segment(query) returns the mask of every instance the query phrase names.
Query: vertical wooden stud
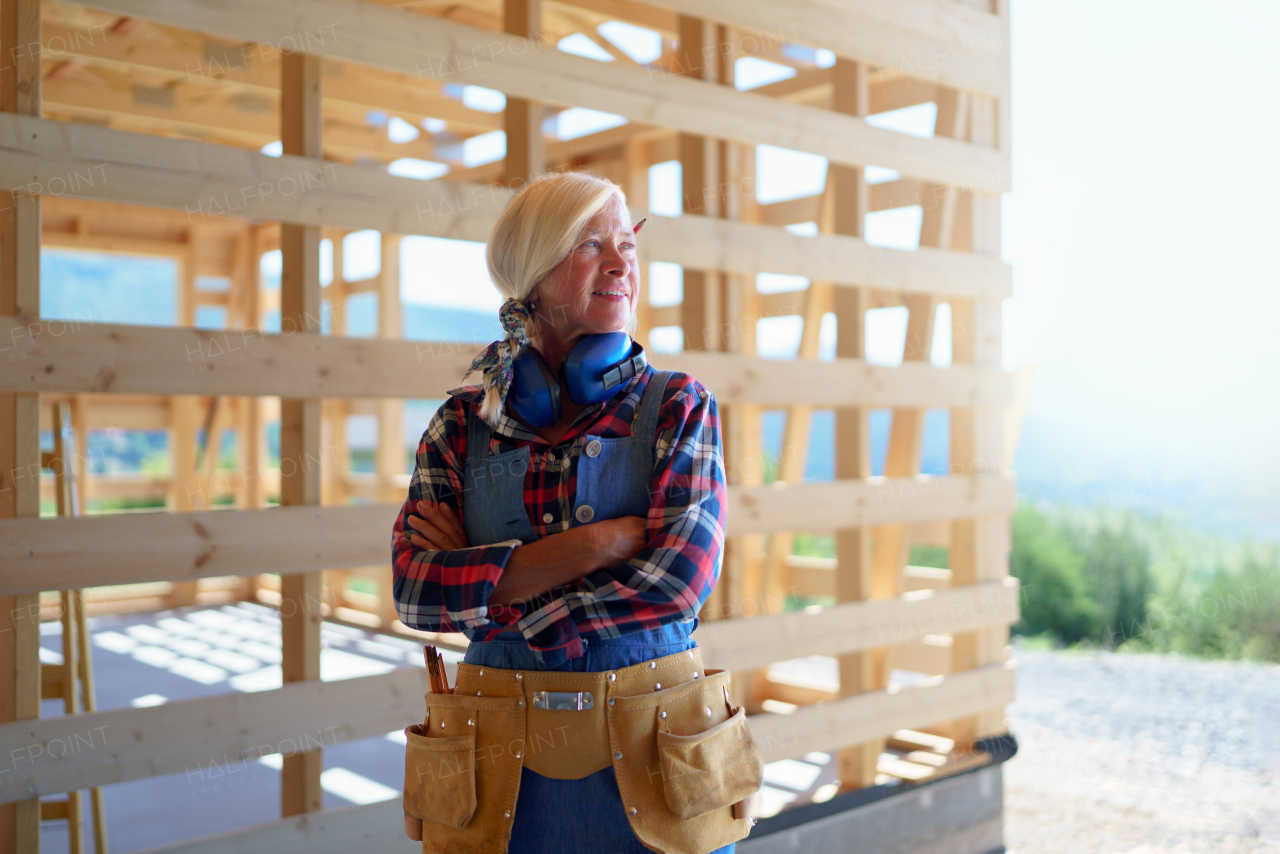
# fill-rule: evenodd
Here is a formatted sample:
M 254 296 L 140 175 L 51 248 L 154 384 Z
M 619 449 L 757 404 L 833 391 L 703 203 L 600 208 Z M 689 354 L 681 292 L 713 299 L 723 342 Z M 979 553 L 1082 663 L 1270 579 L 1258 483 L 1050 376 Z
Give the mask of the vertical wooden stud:
M 951 522 L 950 563 L 954 587 L 1006 577 L 1010 545 L 1010 518 L 1001 515 L 956 519 Z M 953 476 L 978 476 L 997 473 L 1004 469 L 1004 410 L 999 407 L 971 407 L 951 409 L 951 466 Z M 1001 303 L 993 300 L 953 299 L 952 304 L 952 363 L 999 368 L 1002 364 Z M 954 635 L 951 650 L 953 673 L 1006 659 L 1009 628 L 999 626 Z M 1000 258 L 1000 196 L 969 192 L 971 235 L 974 253 Z M 951 722 L 950 732 L 958 744 L 967 745 L 978 739 L 1006 731 L 1003 707 Z M 972 98 L 969 140 L 978 145 L 996 145 L 995 105 L 988 99 Z
M 684 268 L 683 276 L 682 324 L 686 350 L 723 350 L 720 332 L 722 313 L 719 272 Z M 678 149 L 682 179 L 682 207 L 684 212 L 708 216 L 721 215 L 717 189 L 721 183 L 718 157 L 719 148 L 714 139 L 680 132 L 678 136 Z M 680 75 L 706 80 L 716 81 L 717 63 L 713 61 L 715 26 L 693 17 L 681 14 L 678 19 L 677 61 Z
M 281 578 L 282 671 L 284 683 L 320 679 L 320 632 L 322 620 L 322 572 L 284 574 Z M 295 335 L 320 335 L 321 306 L 319 263 L 320 227 L 281 223 L 282 276 L 281 293 L 281 333 Z M 321 407 L 319 398 L 281 398 L 281 504 L 285 506 L 312 505 L 320 503 Z M 282 57 L 282 138 L 284 154 L 322 158 L 321 62 L 319 57 L 297 53 Z M 321 810 L 324 797 L 320 785 L 323 751 L 316 750 L 285 756 L 282 774 L 282 817 Z
M 506 146 L 504 181 L 510 187 L 517 190 L 538 175 L 546 171 L 545 147 L 542 132 L 543 102 L 508 96 L 504 113 L 504 128 L 506 135 Z M 541 42 L 541 0 L 503 0 L 503 21 L 505 33 Z
M 40 197 L 0 192 L 0 316 L 36 318 L 40 316 L 40 278 L 41 204 Z M 39 593 L 0 596 L 0 722 L 39 718 L 40 697 L 39 654 Z M 0 518 L 38 516 L 40 512 L 39 395 L 34 393 L 0 393 Z M 0 4 L 0 54 L 9 68 L 0 77 L 0 111 L 39 117 L 41 88 L 40 63 L 41 24 L 39 0 L 3 0 Z M 0 805 L 0 854 L 39 852 L 39 799 L 33 794 L 30 800 Z
M 861 527 L 836 530 L 836 598 L 838 603 L 858 601 L 874 596 L 870 528 Z M 863 166 L 830 165 L 831 230 L 838 234 L 864 237 L 866 216 L 870 208 L 870 196 Z M 871 476 L 867 407 L 840 407 L 835 410 L 836 479 L 862 479 Z M 837 322 L 836 358 L 865 359 L 865 317 L 870 301 L 869 289 L 840 287 L 832 290 L 832 303 Z M 833 68 L 833 110 L 864 117 L 870 113 L 869 70 L 865 64 L 839 58 Z M 838 778 L 844 791 L 874 784 L 877 762 L 884 740 L 878 739 L 836 750 Z M 841 697 L 881 688 L 876 650 L 837 656 Z

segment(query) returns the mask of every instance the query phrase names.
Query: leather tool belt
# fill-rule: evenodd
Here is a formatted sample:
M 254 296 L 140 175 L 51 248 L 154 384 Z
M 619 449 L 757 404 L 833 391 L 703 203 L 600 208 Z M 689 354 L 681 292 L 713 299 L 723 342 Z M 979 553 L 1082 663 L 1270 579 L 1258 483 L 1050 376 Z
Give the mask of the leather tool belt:
M 730 672 L 704 669 L 697 648 L 615 670 L 595 673 L 508 670 L 459 664 L 454 694 L 426 693 L 426 721 L 407 728 L 404 811 L 423 820 L 423 854 L 505 854 L 511 835 L 522 767 L 554 779 L 580 779 L 613 765 L 627 820 L 638 838 L 651 850 L 673 854 L 704 854 L 746 837 L 753 823 L 749 818 L 735 818 L 732 806 L 758 791 L 762 783 L 763 759 L 741 707 L 733 707 L 729 694 Z

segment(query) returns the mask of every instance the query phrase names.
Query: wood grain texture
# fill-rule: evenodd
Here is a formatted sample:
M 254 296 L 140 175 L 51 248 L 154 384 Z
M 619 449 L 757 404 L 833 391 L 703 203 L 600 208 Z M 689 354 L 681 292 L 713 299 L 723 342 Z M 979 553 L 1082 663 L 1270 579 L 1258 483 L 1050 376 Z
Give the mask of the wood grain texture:
M 634 121 L 745 143 L 768 144 L 822 155 L 836 162 L 857 165 L 873 163 L 916 177 L 997 194 L 1010 189 L 1009 156 L 995 148 L 941 139 L 923 139 L 877 128 L 858 118 L 748 92 L 732 91 L 709 81 L 600 63 L 572 56 L 520 37 L 356 0 L 312 0 L 304 4 L 262 4 L 249 0 L 93 0 L 91 7 L 240 40 L 275 44 L 285 39 L 306 41 L 304 49 L 321 55 L 421 77 L 493 88 L 515 97 L 574 105 L 620 114 Z
M 925 635 L 966 631 L 992 625 L 1008 625 L 1020 619 L 1018 580 L 1012 578 L 961 587 L 932 590 L 918 590 L 890 598 L 843 603 L 812 613 L 797 610 L 701 624 L 694 636 L 706 665 L 735 671 L 812 655 L 831 656 L 920 640 Z
M 75 123 L 6 115 L 0 118 L 0 187 L 55 192 L 73 197 L 168 208 L 185 212 L 193 224 L 224 215 L 399 234 L 413 234 L 484 242 L 512 191 L 500 186 L 436 180 L 424 182 L 390 175 L 379 170 L 287 155 L 280 157 L 210 143 L 169 139 Z M 793 274 L 847 286 L 869 286 L 886 290 L 999 300 L 1012 295 L 1012 270 L 997 258 L 928 248 L 907 251 L 870 246 L 856 236 L 826 234 L 806 238 L 775 227 L 691 214 L 663 218 L 633 204 L 633 219 L 650 217 L 643 234 L 647 258 L 697 269 L 753 274 L 764 272 Z
M 398 502 L 340 507 L 286 507 L 182 513 L 145 513 L 46 519 L 32 518 L 0 520 L 0 595 L 154 581 L 187 581 L 205 577 L 303 571 L 389 563 L 391 528 L 400 506 Z M 868 525 L 1011 513 L 1016 503 L 1015 478 L 1007 475 L 857 480 L 729 487 L 727 537 L 778 530 L 819 531 Z
M 261 333 L 256 330 L 213 330 L 0 317 L 0 391 L 136 394 L 308 395 L 333 398 L 441 398 L 457 384 L 484 342 L 423 341 Z M 695 377 L 724 403 L 758 403 L 763 405 L 864 406 L 1004 406 L 1012 401 L 1012 377 L 997 367 L 964 366 L 946 369 L 920 363 L 887 368 L 857 359 L 783 360 L 740 354 L 701 351 L 678 354 L 654 354 L 650 361 L 659 369 L 678 370 Z

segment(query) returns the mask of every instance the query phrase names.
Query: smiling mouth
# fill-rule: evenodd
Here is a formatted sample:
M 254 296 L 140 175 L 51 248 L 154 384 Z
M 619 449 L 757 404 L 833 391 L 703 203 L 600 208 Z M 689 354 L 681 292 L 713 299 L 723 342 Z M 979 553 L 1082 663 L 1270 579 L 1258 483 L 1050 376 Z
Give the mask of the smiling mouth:
M 624 297 L 628 296 L 627 292 L 617 289 L 607 289 L 604 291 L 597 291 L 593 292 L 593 295 L 611 296 L 618 297 Z

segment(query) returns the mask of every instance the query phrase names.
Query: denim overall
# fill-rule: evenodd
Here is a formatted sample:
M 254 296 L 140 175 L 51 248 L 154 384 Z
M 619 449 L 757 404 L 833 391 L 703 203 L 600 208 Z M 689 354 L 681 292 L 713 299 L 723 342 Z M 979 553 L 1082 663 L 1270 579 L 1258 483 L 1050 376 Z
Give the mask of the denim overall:
M 613 766 L 578 780 L 551 779 L 523 767 L 508 854 L 569 854 L 606 851 L 610 854 L 649 854 L 650 850 L 635 837 L 624 812 Z M 649 486 L 655 463 L 656 430 L 662 393 L 670 372 L 657 372 L 650 366 L 646 391 L 633 423 L 632 436 L 611 438 L 583 435 L 574 439 L 580 450 L 571 527 L 629 515 L 647 517 L 650 507 Z M 527 543 L 539 539 L 529 520 L 523 497 L 525 476 L 529 469 L 529 445 L 487 457 L 491 428 L 469 411 L 464 498 L 464 525 L 471 544 L 494 543 L 517 538 Z M 553 668 L 542 666 L 520 632 L 504 632 L 488 642 L 471 642 L 463 659 L 466 663 L 502 669 L 595 672 L 614 670 L 697 647 L 690 638 L 698 619 L 616 637 L 583 638 L 583 656 Z M 732 843 L 710 854 L 733 854 Z

